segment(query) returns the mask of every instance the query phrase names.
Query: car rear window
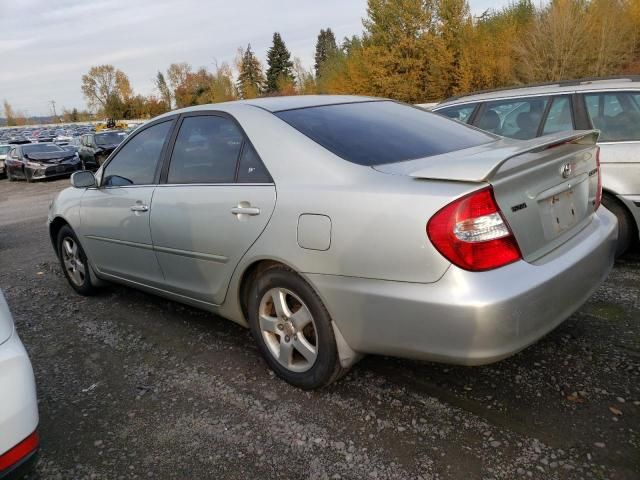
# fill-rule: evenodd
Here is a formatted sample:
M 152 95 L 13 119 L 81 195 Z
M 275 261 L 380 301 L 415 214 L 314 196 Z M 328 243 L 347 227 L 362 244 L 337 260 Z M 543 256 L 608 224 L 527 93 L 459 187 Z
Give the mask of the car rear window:
M 274 114 L 333 153 L 348 161 L 365 166 L 381 165 L 442 154 L 475 146 L 493 141 L 495 137 L 433 113 L 407 105 L 390 101 L 373 101 L 312 107 L 280 111 Z

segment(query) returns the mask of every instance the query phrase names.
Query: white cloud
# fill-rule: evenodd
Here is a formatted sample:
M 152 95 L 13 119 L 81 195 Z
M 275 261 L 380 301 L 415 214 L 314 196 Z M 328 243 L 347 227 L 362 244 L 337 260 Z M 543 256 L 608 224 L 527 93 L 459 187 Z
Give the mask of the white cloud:
M 362 32 L 362 18 L 366 13 L 366 0 L 235 0 L 231 2 L 194 0 L 21 0 L 12 2 L 0 0 L 1 32 L 0 100 L 6 98 L 16 109 L 28 111 L 32 115 L 49 113 L 48 102 L 53 98 L 59 106 L 85 108 L 80 87 L 81 77 L 93 65 L 110 63 L 127 73 L 135 91 L 146 95 L 153 92 L 153 80 L 158 70 L 164 70 L 173 62 L 187 61 L 195 67 L 204 66 L 211 68 L 215 62 L 232 64 L 238 47 L 250 43 L 263 63 L 274 31 L 279 31 L 294 56 L 300 57 L 306 67 L 311 69 L 316 38 L 321 28 L 331 27 L 338 39 Z M 474 13 L 485 4 L 500 6 L 509 0 L 470 0 Z

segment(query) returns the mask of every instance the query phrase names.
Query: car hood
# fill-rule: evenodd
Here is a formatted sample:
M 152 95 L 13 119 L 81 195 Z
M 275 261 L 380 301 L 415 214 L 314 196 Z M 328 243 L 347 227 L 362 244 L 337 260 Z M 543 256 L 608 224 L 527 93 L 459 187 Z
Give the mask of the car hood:
M 67 159 L 71 158 L 76 155 L 67 151 L 65 152 L 37 152 L 25 154 L 26 159 L 47 163 L 52 162 L 58 162 Z
M 11 336 L 13 332 L 14 326 L 12 316 L 9 309 L 1 289 L 0 292 L 0 344 L 1 344 L 8 340 Z
M 105 145 L 99 144 L 97 146 L 104 151 L 112 151 L 116 149 L 114 148 L 117 148 L 119 144 L 109 144 Z

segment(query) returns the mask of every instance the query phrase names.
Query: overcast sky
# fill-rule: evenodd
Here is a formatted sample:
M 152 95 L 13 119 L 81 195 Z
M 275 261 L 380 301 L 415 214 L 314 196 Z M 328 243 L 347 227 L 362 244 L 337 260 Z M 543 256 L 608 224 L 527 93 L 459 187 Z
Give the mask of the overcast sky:
M 0 0 L 0 100 L 7 99 L 15 109 L 30 115 L 48 115 L 51 111 L 50 101 L 55 99 L 58 113 L 64 108 L 86 108 L 80 87 L 82 75 L 93 65 L 109 63 L 122 70 L 128 75 L 135 93 L 154 94 L 153 80 L 158 70 L 165 71 L 170 63 L 185 61 L 197 67 L 213 68 L 215 62 L 232 64 L 238 47 L 250 43 L 263 64 L 275 30 L 279 31 L 293 56 L 299 57 L 307 69 L 312 66 L 316 38 L 321 28 L 331 27 L 338 39 L 360 33 L 367 0 Z M 507 4 L 510 0 L 470 0 L 471 9 L 476 15 L 488 8 L 498 8 Z

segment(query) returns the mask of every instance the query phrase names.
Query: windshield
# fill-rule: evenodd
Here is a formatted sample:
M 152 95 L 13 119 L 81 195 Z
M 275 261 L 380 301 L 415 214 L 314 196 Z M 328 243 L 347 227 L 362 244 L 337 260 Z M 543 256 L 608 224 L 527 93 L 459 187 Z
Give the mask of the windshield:
M 56 145 L 52 144 L 33 144 L 27 145 L 22 147 L 23 153 L 27 154 L 31 153 L 50 152 L 59 152 L 64 151 Z
M 125 137 L 124 133 L 116 132 L 109 132 L 95 135 L 95 140 L 96 144 L 101 145 L 107 145 L 118 144 L 122 142 Z
M 412 106 L 391 101 L 372 101 L 312 107 L 275 112 L 277 116 L 333 153 L 348 161 L 367 166 L 379 165 L 432 156 L 472 147 L 494 141 L 495 137 L 438 115 Z

